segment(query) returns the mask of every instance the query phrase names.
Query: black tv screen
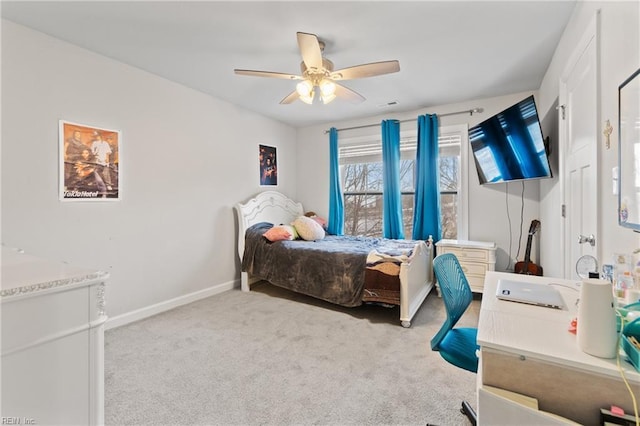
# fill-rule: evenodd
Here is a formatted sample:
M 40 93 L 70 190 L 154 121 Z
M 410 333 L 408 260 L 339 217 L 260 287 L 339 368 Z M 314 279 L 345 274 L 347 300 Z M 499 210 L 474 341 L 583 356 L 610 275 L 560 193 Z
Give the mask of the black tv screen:
M 480 184 L 490 184 L 521 180 L 545 178 L 552 177 L 536 107 L 533 95 L 527 98 L 469 129 L 469 136 Z

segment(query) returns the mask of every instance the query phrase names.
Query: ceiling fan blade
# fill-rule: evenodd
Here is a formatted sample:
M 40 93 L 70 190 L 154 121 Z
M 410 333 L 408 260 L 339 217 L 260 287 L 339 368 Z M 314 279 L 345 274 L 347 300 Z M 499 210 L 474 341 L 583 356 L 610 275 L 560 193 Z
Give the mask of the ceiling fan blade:
M 276 72 L 264 71 L 249 70 L 239 69 L 234 69 L 235 74 L 241 75 L 263 77 L 276 78 L 292 80 L 299 80 L 303 77 L 296 75 Z
M 352 103 L 359 103 L 364 101 L 365 99 L 363 96 L 352 90 L 342 85 L 335 83 L 336 88 L 335 89 L 335 95 Z
M 304 63 L 308 69 L 314 68 L 319 70 L 323 68 L 322 53 L 319 42 L 316 35 L 301 32 L 297 32 L 297 39 L 301 55 Z
M 362 78 L 398 72 L 400 70 L 399 61 L 395 60 L 386 61 L 364 64 L 338 70 L 331 73 L 330 77 L 335 80 L 344 80 Z
M 290 104 L 292 103 L 299 98 L 299 96 L 298 92 L 294 90 L 293 92 L 288 95 L 280 101 L 280 104 Z

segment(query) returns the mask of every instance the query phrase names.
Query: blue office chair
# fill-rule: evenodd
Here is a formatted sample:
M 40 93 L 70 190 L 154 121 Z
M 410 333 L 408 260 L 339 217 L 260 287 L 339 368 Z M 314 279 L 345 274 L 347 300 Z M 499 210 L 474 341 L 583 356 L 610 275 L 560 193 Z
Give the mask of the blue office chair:
M 451 253 L 445 253 L 436 257 L 433 262 L 433 269 L 439 285 L 441 295 L 445 305 L 447 317 L 441 328 L 431 340 L 431 349 L 438 352 L 445 360 L 458 367 L 476 373 L 478 368 L 478 359 L 476 352 L 479 348 L 476 341 L 477 337 L 477 328 L 453 328 L 473 300 L 473 295 L 470 287 L 456 256 Z M 477 415 L 467 401 L 462 402 L 461 412 L 466 415 L 474 426 L 477 422 Z

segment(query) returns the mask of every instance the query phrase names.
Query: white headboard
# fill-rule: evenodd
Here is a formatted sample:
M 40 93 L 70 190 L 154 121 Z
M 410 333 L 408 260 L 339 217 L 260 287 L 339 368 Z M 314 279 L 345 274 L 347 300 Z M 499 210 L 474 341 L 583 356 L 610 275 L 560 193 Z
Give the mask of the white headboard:
M 265 191 L 258 194 L 253 198 L 244 203 L 239 203 L 234 206 L 238 219 L 238 248 L 239 258 L 242 259 L 244 253 L 245 233 L 248 228 L 257 223 L 262 222 L 269 222 L 275 224 L 290 224 L 295 218 L 304 214 L 303 205 L 292 200 L 283 194 L 276 191 Z

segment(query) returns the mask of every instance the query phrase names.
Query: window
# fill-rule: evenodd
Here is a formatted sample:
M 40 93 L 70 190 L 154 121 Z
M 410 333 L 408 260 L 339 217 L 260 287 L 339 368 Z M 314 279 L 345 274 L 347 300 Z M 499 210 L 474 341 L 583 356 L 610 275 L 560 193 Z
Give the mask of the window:
M 383 173 L 381 140 L 372 138 L 344 141 L 339 148 L 339 157 L 344 197 L 345 220 L 344 233 L 350 235 L 363 235 L 380 237 L 382 233 L 382 199 Z M 464 192 L 461 170 L 464 170 L 461 158 L 462 141 L 466 141 L 466 132 L 462 132 L 461 125 L 454 128 L 441 128 L 439 140 L 441 205 L 443 238 L 461 239 L 466 237 L 466 216 L 461 208 L 467 204 L 461 199 Z M 415 133 L 401 136 L 401 154 L 400 177 L 402 200 L 403 221 L 406 239 L 412 236 L 415 171 L 416 137 Z
M 440 196 L 441 212 L 442 238 L 449 239 L 459 239 L 458 223 L 459 219 L 458 211 L 460 210 L 459 205 L 461 181 L 461 135 L 458 133 L 451 133 L 439 137 L 439 158 L 440 180 Z

